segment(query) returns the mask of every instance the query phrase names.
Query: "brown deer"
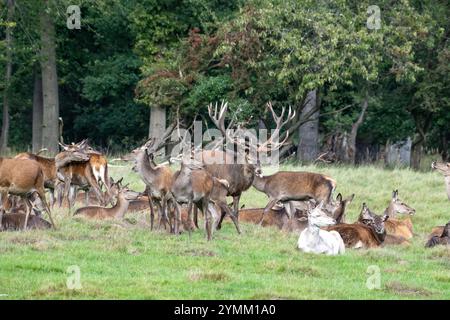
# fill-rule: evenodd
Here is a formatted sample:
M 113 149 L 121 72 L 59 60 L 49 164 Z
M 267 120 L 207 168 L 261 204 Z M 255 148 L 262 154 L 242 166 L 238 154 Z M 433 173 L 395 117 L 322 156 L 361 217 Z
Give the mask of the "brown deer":
M 281 171 L 269 176 L 262 176 L 260 171 L 256 171 L 253 182 L 253 186 L 259 191 L 263 192 L 269 197 L 269 201 L 265 208 L 261 217 L 261 221 L 263 220 L 263 216 L 278 202 L 286 202 L 294 200 L 306 200 L 313 199 L 317 202 L 325 201 L 323 202 L 326 204 L 330 203 L 333 190 L 336 188 L 336 182 L 331 178 L 325 175 L 308 172 L 299 172 Z
M 127 211 L 130 201 L 137 199 L 140 194 L 136 192 L 132 191 L 126 186 L 120 186 L 120 182 L 118 182 L 119 187 L 118 192 L 116 204 L 112 208 L 108 208 L 99 206 L 92 206 L 84 207 L 77 209 L 74 215 L 77 215 L 85 217 L 89 219 L 97 219 L 101 220 L 106 219 L 122 219 Z
M 425 246 L 426 247 L 428 248 L 433 247 L 437 245 L 450 245 L 450 221 L 442 228 L 442 232 L 438 235 L 435 235 L 433 232 L 431 235 Z
M 172 201 L 171 198 L 171 188 L 174 178 L 173 172 L 168 166 L 162 165 L 156 165 L 154 161 L 154 154 L 163 145 L 170 135 L 175 126 L 171 125 L 163 135 L 161 139 L 157 140 L 153 138 L 149 139 L 144 145 L 132 151 L 132 153 L 135 159 L 135 163 L 133 170 L 138 173 L 141 178 L 146 185 L 146 187 L 150 210 L 151 230 L 153 230 L 154 220 L 154 207 L 153 202 L 155 202 L 158 208 L 159 216 L 159 228 L 163 222 L 165 226 L 167 221 L 172 232 L 172 226 L 169 218 L 168 209 L 168 202 Z
M 385 227 L 388 235 L 391 235 L 401 237 L 407 240 L 411 239 L 413 236 L 413 226 L 412 222 L 411 217 L 415 213 L 415 209 L 414 209 L 398 198 L 398 190 L 393 190 L 392 198 L 389 205 L 384 212 L 390 218 L 385 223 Z M 396 216 L 398 214 L 408 214 L 409 216 L 403 219 L 397 219 Z
M 202 163 L 198 163 L 193 159 L 182 159 L 180 170 L 175 173 L 171 189 L 171 193 L 175 201 L 176 213 L 174 232 L 179 235 L 179 226 L 181 223 L 181 204 L 188 204 L 188 221 L 192 221 L 192 207 L 194 203 L 203 213 L 205 217 L 205 226 L 208 242 L 212 239 L 212 215 L 218 212 L 213 208 L 213 204 L 210 200 L 210 196 L 212 192 L 214 184 L 214 179 L 208 171 L 204 170 Z
M 28 152 L 27 152 L 17 154 L 14 158 L 17 159 L 27 159 L 36 161 L 40 166 L 43 172 L 44 178 L 44 187 L 50 191 L 50 206 L 53 208 L 55 201 L 55 187 L 58 181 L 55 162 L 55 158 L 49 158 Z
M 450 164 L 449 162 L 445 163 L 437 163 L 435 160 L 431 165 L 432 169 L 439 171 L 440 173 L 444 175 L 444 177 L 446 188 L 448 198 L 450 201 Z
M 233 197 L 233 212 L 235 216 L 238 216 L 239 203 L 242 192 L 248 190 L 252 185 L 257 167 L 257 159 L 250 159 L 253 162 L 245 161 L 245 163 L 236 163 L 235 159 L 238 154 L 229 150 L 224 151 L 218 150 L 204 150 L 201 155 L 206 170 L 214 177 L 228 181 L 229 186 L 227 195 Z M 247 150 L 252 149 L 250 153 L 253 155 L 263 151 L 276 150 L 281 147 L 287 138 L 281 143 L 276 142 L 279 136 L 281 129 L 285 125 L 295 117 L 295 114 L 290 107 L 286 119 L 285 116 L 285 108 L 283 108 L 280 117 L 276 114 L 270 102 L 267 105 L 276 124 L 276 128 L 266 142 L 260 145 L 246 145 L 238 140 L 238 135 L 241 131 L 238 130 L 234 136 L 229 133 L 233 123 L 232 121 L 226 129 L 225 124 L 225 118 L 228 108 L 228 103 L 223 101 L 219 108 L 217 102 L 214 107 L 212 103 L 208 107 L 208 112 L 211 119 L 214 124 L 220 131 L 223 137 L 221 143 L 225 138 L 245 148 L 238 148 L 238 153 L 240 149 Z M 246 155 L 245 160 L 249 159 Z
M 349 224 L 339 224 L 325 228 L 325 229 L 329 231 L 333 230 L 338 232 L 341 236 L 347 248 L 371 248 L 381 246 L 386 237 L 386 231 L 383 223 L 389 218 L 387 215 L 379 216 L 369 210 L 365 203 L 363 203 L 362 209 L 357 223 Z
M 0 158 L 0 192 L 3 206 L 0 210 L 0 226 L 2 219 L 3 213 L 8 203 L 8 194 L 20 196 L 26 201 L 28 209 L 25 218 L 23 228 L 27 228 L 29 215 L 33 207 L 30 200 L 30 196 L 36 192 L 41 200 L 45 210 L 48 214 L 53 227 L 56 227 L 52 218 L 50 209 L 45 198 L 44 183 L 44 174 L 39 164 L 35 160 L 19 159 Z
M 75 189 L 74 194 L 76 195 L 76 189 L 78 188 L 83 190 L 87 193 L 89 190 L 93 190 L 100 204 L 104 206 L 107 202 L 102 192 L 95 176 L 93 168 L 90 161 L 92 155 L 88 154 L 81 144 L 71 146 L 63 145 L 64 151 L 56 155 L 55 160 L 57 171 L 57 175 L 59 179 L 64 185 L 63 193 L 58 195 L 58 201 L 60 206 L 62 206 L 62 202 L 64 198 L 68 199 L 69 213 L 73 205 L 74 197 L 69 197 L 69 192 L 71 187 Z

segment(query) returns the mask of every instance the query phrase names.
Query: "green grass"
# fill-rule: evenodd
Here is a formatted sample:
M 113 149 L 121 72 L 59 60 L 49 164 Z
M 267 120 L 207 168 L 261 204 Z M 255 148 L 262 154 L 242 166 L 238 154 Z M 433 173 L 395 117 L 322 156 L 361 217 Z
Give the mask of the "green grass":
M 74 219 L 68 216 L 66 210 L 54 210 L 59 229 L 47 231 L 5 232 L 0 234 L 0 299 L 234 299 L 450 299 L 450 249 L 445 247 L 425 249 L 424 244 L 431 227 L 444 224 L 450 219 L 449 206 L 442 176 L 429 172 L 415 172 L 405 169 L 384 170 L 374 167 L 305 167 L 283 166 L 282 170 L 307 170 L 328 174 L 338 181 L 337 191 L 346 196 L 354 192 L 356 196 L 348 211 L 348 221 L 356 219 L 362 202 L 367 202 L 371 209 L 380 212 L 387 206 L 393 189 L 399 189 L 401 198 L 418 210 L 413 218 L 416 235 L 410 247 L 391 247 L 368 250 L 347 250 L 346 255 L 334 257 L 306 254 L 295 249 L 298 235 L 283 233 L 274 229 L 242 224 L 243 234 L 239 236 L 231 223 L 226 223 L 221 231 L 215 233 L 214 241 L 207 243 L 203 231 L 196 231 L 190 239 L 186 233 L 178 237 L 161 232 L 150 232 L 147 223 L 148 215 L 136 214 L 128 215 L 127 221 L 132 223 L 131 227 L 119 221 L 98 222 Z M 142 190 L 143 185 L 130 168 L 111 167 L 112 176 L 116 178 L 123 176 L 133 189 Z M 242 198 L 242 203 L 249 207 L 263 207 L 267 201 L 266 196 L 251 188 Z M 72 265 L 80 266 L 82 290 L 69 290 L 66 285 L 68 275 L 67 268 Z M 367 289 L 366 282 L 370 275 L 366 270 L 373 265 L 378 266 L 381 272 L 381 288 L 373 290 Z M 267 167 L 265 174 L 274 171 Z

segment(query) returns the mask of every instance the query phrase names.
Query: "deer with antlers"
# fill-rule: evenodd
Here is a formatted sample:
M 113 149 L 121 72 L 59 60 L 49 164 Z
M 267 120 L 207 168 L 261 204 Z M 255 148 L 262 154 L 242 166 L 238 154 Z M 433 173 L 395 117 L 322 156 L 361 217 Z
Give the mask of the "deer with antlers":
M 280 117 L 276 114 L 271 103 L 266 104 L 271 113 L 276 124 L 276 128 L 272 131 L 272 135 L 262 144 L 247 144 L 242 141 L 245 136 L 248 132 L 241 129 L 236 130 L 233 136 L 230 129 L 234 125 L 232 120 L 227 128 L 225 125 L 225 119 L 228 108 L 228 103 L 223 101 L 220 106 L 216 103 L 215 105 L 211 104 L 208 107 L 209 116 L 214 124 L 220 131 L 223 138 L 218 142 L 222 142 L 226 139 L 238 145 L 238 154 L 230 150 L 206 150 L 202 152 L 202 157 L 205 169 L 214 177 L 228 181 L 229 184 L 227 196 L 233 197 L 233 212 L 234 216 L 238 217 L 239 211 L 239 203 L 242 192 L 247 190 L 252 186 L 255 176 L 255 172 L 259 171 L 259 163 L 257 156 L 259 152 L 275 151 L 281 147 L 287 139 L 288 135 L 282 142 L 278 142 L 281 129 L 284 126 L 295 117 L 295 112 L 290 108 L 285 118 L 285 108 L 283 108 Z M 236 163 L 235 158 L 240 156 L 244 159 L 243 163 Z M 251 155 L 256 155 L 254 160 Z M 219 221 L 218 227 L 219 229 L 221 224 Z

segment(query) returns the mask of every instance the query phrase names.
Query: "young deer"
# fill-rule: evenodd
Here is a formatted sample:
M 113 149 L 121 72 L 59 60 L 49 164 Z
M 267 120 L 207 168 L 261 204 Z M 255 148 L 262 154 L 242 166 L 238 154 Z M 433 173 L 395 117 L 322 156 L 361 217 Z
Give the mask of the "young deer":
M 385 241 L 386 235 L 386 231 L 383 223 L 389 218 L 387 215 L 381 216 L 377 215 L 368 209 L 365 203 L 364 203 L 357 223 L 351 224 L 340 224 L 324 228 L 329 231 L 333 230 L 338 232 L 341 236 L 347 248 L 367 248 L 378 247 Z
M 321 203 L 307 212 L 307 218 L 303 218 L 308 221 L 308 227 L 302 231 L 298 240 L 298 248 L 303 251 L 309 253 L 333 255 L 344 254 L 345 252 L 345 246 L 343 240 L 338 232 L 334 231 L 321 230 L 320 228 L 336 224 L 336 221 L 323 210 L 323 202 L 319 202 Z
M 398 190 L 394 190 L 393 192 L 391 201 L 389 205 L 386 209 L 384 213 L 389 216 L 389 220 L 386 221 L 385 226 L 388 235 L 398 236 L 408 240 L 413 237 L 413 226 L 412 222 L 411 217 L 415 213 L 415 209 L 414 209 L 398 198 Z M 396 214 L 408 214 L 409 216 L 403 219 L 396 219 Z
M 181 222 L 181 209 L 180 204 L 188 204 L 188 221 L 192 221 L 192 207 L 194 203 L 204 214 L 205 218 L 205 227 L 208 241 L 212 240 L 212 219 L 211 215 L 216 212 L 210 200 L 210 196 L 212 192 L 214 184 L 214 179 L 203 167 L 201 163 L 197 163 L 194 161 L 187 161 L 183 160 L 181 164 L 180 170 L 175 173 L 173 183 L 171 187 L 171 193 L 175 201 L 176 211 L 175 227 L 174 230 L 177 235 L 179 232 L 179 226 Z
M 153 202 L 155 202 L 158 208 L 159 218 L 158 229 L 163 221 L 164 225 L 167 221 L 172 232 L 172 226 L 169 218 L 168 209 L 168 202 L 172 201 L 170 192 L 174 177 L 172 170 L 168 166 L 162 165 L 156 165 L 153 160 L 154 154 L 161 146 L 173 130 L 173 128 L 169 128 L 166 132 L 161 140 L 157 141 L 153 138 L 149 140 L 142 146 L 132 151 L 135 158 L 135 165 L 132 169 L 138 173 L 141 178 L 146 185 L 148 199 L 150 210 L 151 230 L 153 230 L 154 220 L 154 207 Z
M 11 213 L 3 215 L 3 219 L 1 223 L 0 230 L 11 231 L 17 231 L 22 229 L 25 223 L 26 217 L 26 213 Z M 27 229 L 33 230 L 34 229 L 47 229 L 51 228 L 52 224 L 44 219 L 36 215 L 30 215 L 27 222 Z
M 0 210 L 0 226 L 3 214 L 8 203 L 8 194 L 20 196 L 25 200 L 28 208 L 24 222 L 23 228 L 25 229 L 28 224 L 28 219 L 33 206 L 30 201 L 30 196 L 36 192 L 40 198 L 44 207 L 44 209 L 48 214 L 53 227 L 56 227 L 52 218 L 50 209 L 45 198 L 44 183 L 44 175 L 40 166 L 36 161 L 23 159 L 18 159 L 0 158 L 0 193 L 3 204 L 3 206 Z
M 118 192 L 116 204 L 111 208 L 107 208 L 99 206 L 92 206 L 84 207 L 77 209 L 74 215 L 80 215 L 89 219 L 122 219 L 127 211 L 130 201 L 137 199 L 140 194 L 136 192 L 129 190 L 126 185 L 125 187 L 120 186 L 120 182 L 118 182 Z
M 438 171 L 442 174 L 444 175 L 444 177 L 446 188 L 448 198 L 450 201 L 450 162 L 446 163 L 438 163 L 434 161 L 431 165 L 432 169 L 434 169 Z

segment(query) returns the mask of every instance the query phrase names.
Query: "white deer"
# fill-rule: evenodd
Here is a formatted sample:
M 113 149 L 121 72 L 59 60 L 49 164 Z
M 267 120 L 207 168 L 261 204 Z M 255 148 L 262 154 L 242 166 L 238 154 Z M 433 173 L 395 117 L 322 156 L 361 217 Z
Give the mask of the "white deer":
M 326 231 L 319 228 L 333 225 L 337 222 L 325 213 L 322 208 L 324 203 L 322 202 L 314 208 L 308 211 L 307 215 L 308 217 L 308 227 L 301 232 L 298 242 L 298 248 L 303 251 L 309 253 L 333 255 L 344 254 L 345 252 L 345 246 L 343 240 L 338 232 L 334 231 Z

